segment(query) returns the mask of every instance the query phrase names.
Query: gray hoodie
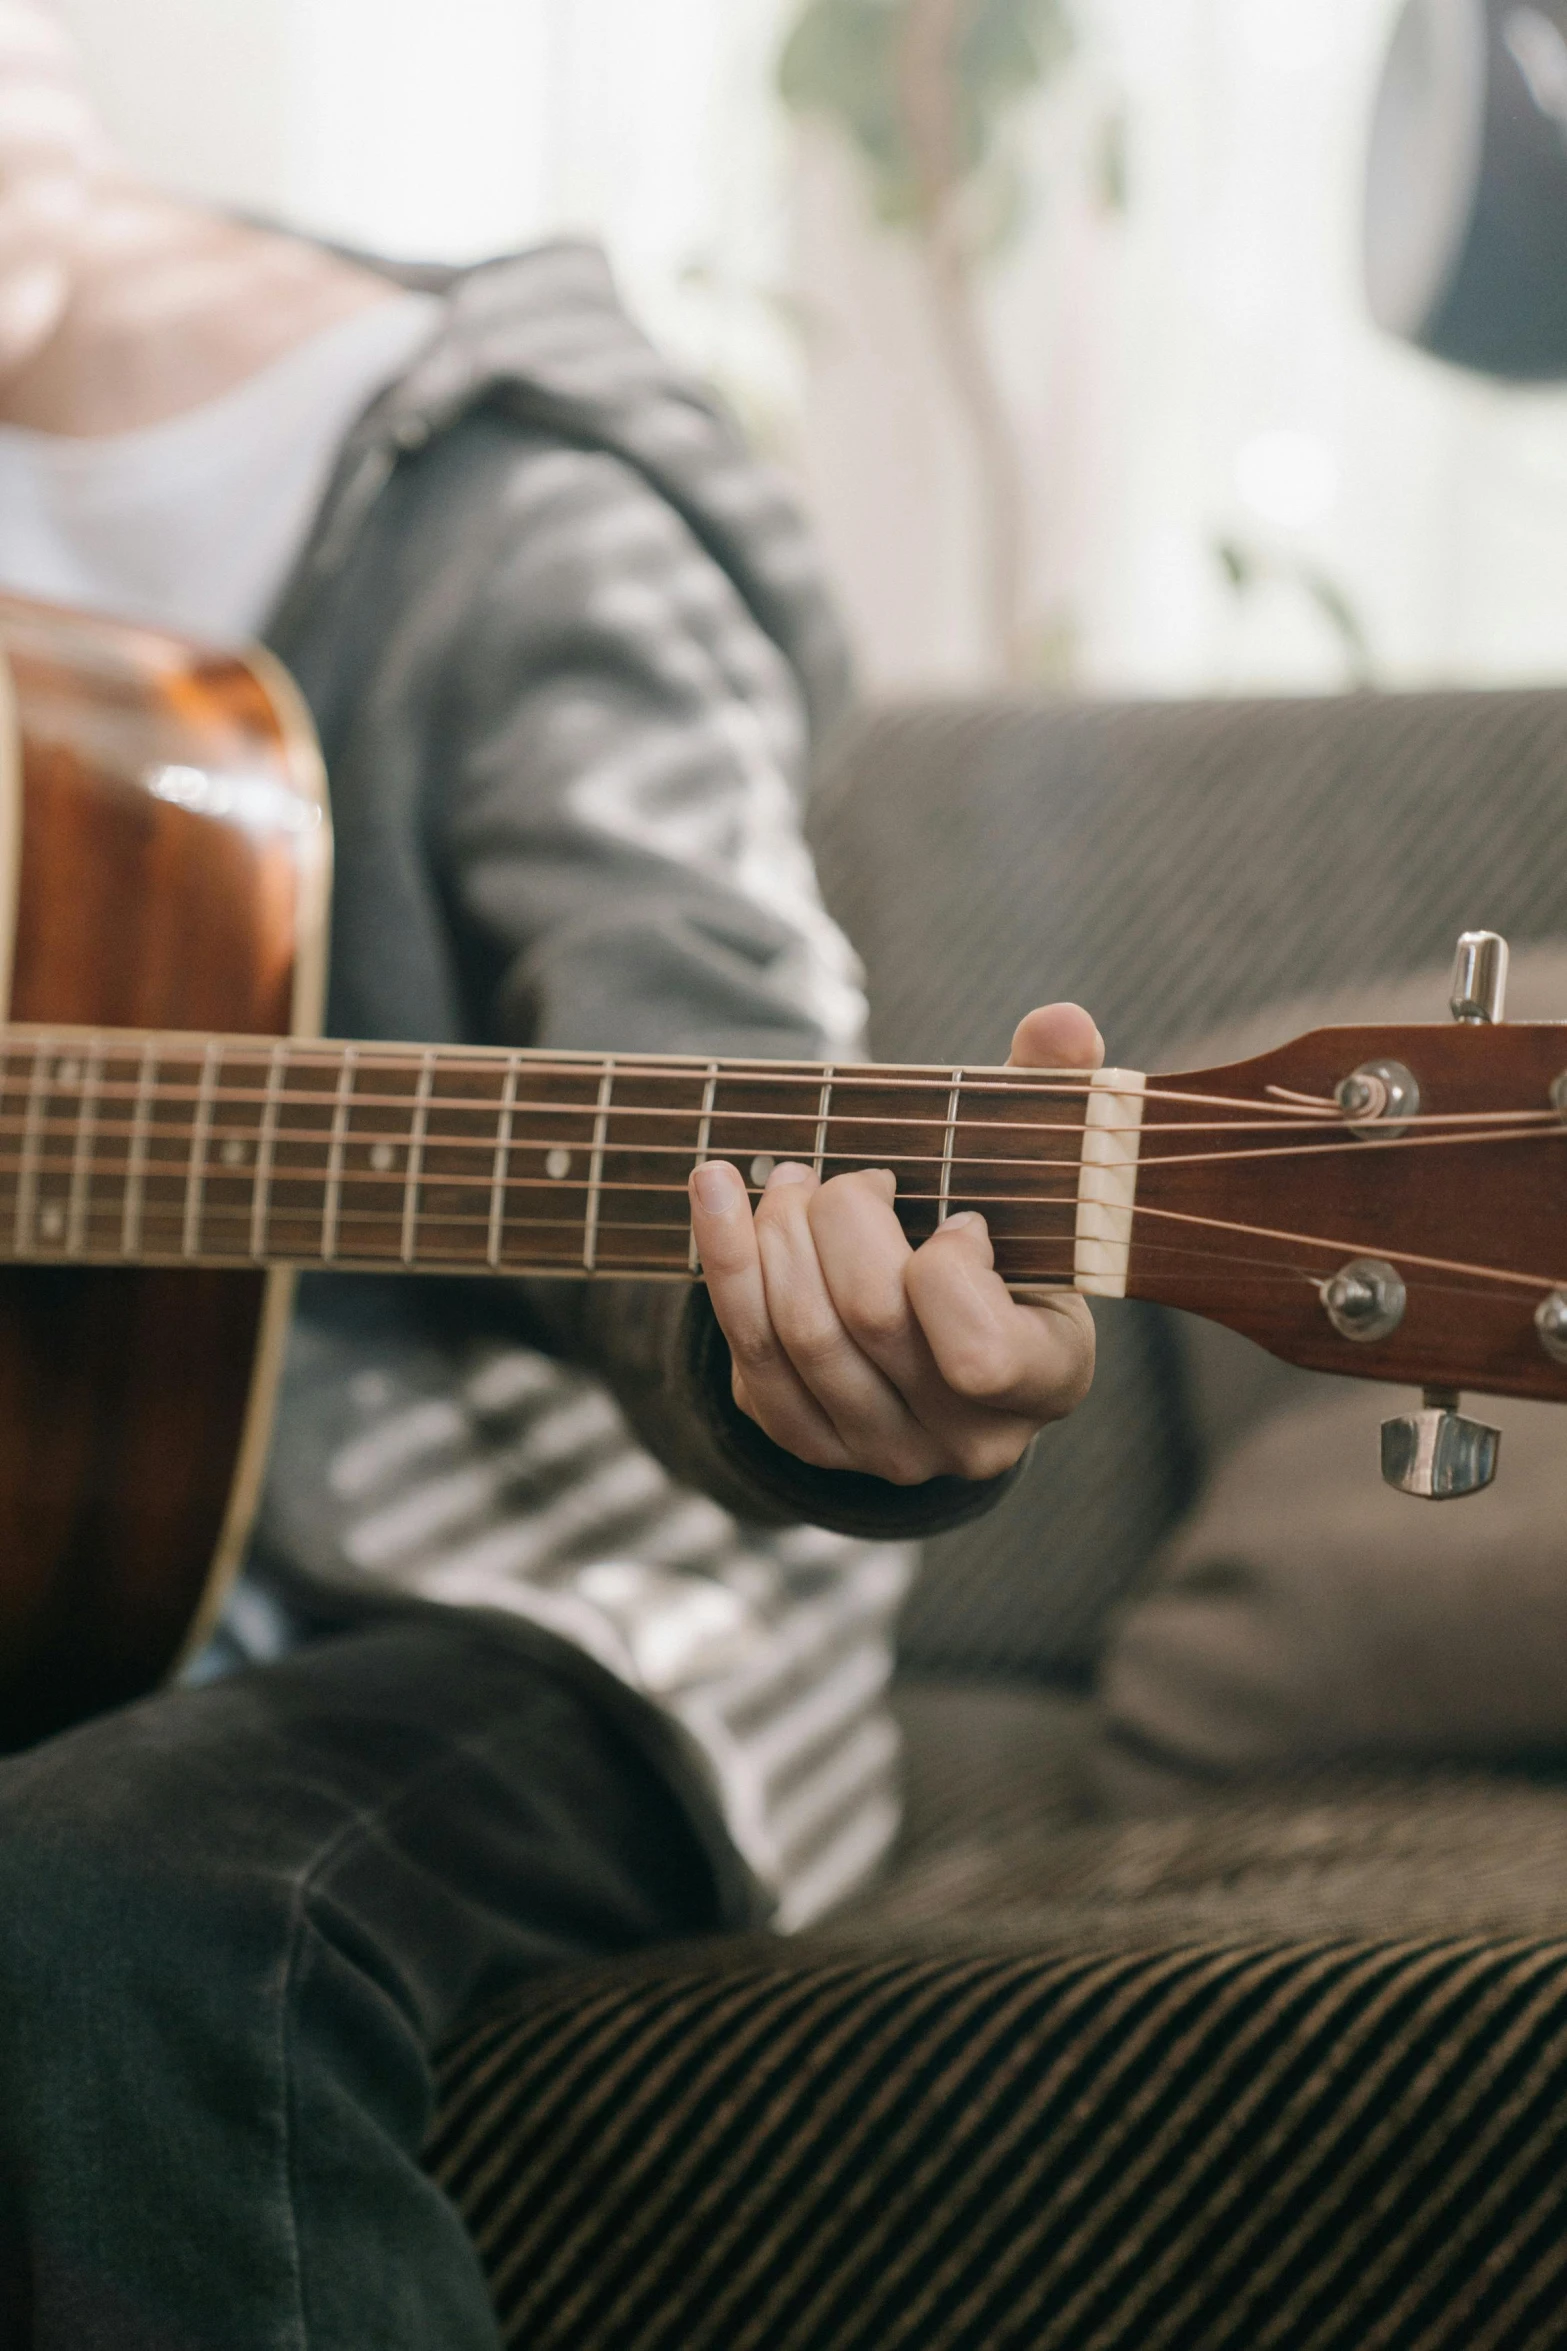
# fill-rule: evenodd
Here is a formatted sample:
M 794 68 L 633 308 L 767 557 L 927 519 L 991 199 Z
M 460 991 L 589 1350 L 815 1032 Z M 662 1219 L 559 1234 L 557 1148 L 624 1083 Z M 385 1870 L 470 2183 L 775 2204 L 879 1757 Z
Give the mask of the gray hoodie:
M 310 700 L 328 758 L 338 850 L 328 1027 L 361 1038 L 833 1060 L 855 1054 L 863 1012 L 855 959 L 821 905 L 799 824 L 814 742 L 848 698 L 843 646 L 797 509 L 706 395 L 662 360 L 625 317 L 597 251 L 565 244 L 442 281 L 446 318 L 430 348 L 364 418 L 345 446 L 314 534 L 268 634 Z M 290 1591 L 445 1600 L 542 1626 L 682 1722 L 716 1776 L 735 1839 L 791 1918 L 812 1915 L 891 1835 L 891 1736 L 878 1710 L 908 1561 L 888 1544 L 976 1516 L 1001 1490 L 944 1480 L 913 1493 L 796 1462 L 733 1407 L 726 1350 L 703 1291 L 586 1281 L 454 1287 L 321 1275 L 304 1286 L 259 1544 L 266 1577 Z M 746 1739 L 768 1756 L 767 1773 L 734 1776 Z M 784 1732 L 788 1710 L 803 1711 L 798 1753 Z

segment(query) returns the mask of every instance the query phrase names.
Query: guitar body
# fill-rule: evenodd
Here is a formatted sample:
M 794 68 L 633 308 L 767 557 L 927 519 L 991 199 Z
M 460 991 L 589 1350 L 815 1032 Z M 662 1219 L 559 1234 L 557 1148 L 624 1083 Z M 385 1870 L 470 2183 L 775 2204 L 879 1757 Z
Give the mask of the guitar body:
M 166 636 L 0 598 L 0 993 L 11 1021 L 158 1030 L 233 1029 L 261 1036 L 317 1033 L 331 858 L 322 772 L 308 719 L 286 677 L 263 659 L 203 654 Z M 290 1284 L 287 1274 L 31 1267 L 0 1267 L 0 1749 L 13 1750 L 156 1686 L 209 1626 L 242 1553 L 264 1463 Z

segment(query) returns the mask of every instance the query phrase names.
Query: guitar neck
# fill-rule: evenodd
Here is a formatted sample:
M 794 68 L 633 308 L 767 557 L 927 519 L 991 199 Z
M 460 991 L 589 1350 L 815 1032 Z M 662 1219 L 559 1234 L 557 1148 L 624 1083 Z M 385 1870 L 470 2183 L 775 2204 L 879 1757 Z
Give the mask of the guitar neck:
M 13 1027 L 0 1038 L 0 1262 L 104 1265 L 269 1266 L 453 1275 L 698 1277 L 686 1193 L 695 1166 L 727 1159 L 758 1194 L 779 1160 L 804 1162 L 826 1179 L 856 1168 L 891 1168 L 904 1227 L 917 1246 L 951 1213 L 978 1208 L 987 1218 L 1006 1279 L 1125 1294 L 1144 1080 L 1132 1074 L 874 1067 L 363 1045 Z

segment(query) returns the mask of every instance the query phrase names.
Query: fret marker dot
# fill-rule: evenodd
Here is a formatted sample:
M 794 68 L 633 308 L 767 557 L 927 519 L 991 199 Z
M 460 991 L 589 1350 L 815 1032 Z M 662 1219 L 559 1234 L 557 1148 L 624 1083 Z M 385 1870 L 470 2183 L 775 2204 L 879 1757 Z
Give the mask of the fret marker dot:
M 562 1181 L 570 1175 L 572 1164 L 572 1155 L 563 1148 L 554 1148 L 547 1154 L 545 1162 L 546 1175 L 553 1181 Z
M 237 1139 L 231 1138 L 222 1145 L 221 1156 L 223 1164 L 232 1168 L 239 1168 L 245 1164 L 247 1157 L 247 1146 Z
M 64 1060 L 59 1063 L 57 1071 L 57 1082 L 64 1087 L 74 1087 L 80 1083 L 83 1075 L 82 1065 L 76 1060 Z
M 772 1156 L 760 1155 L 752 1161 L 750 1171 L 752 1183 L 759 1189 L 765 1188 L 775 1171 L 777 1162 Z
M 43 1210 L 40 1219 L 40 1226 L 43 1236 L 51 1241 L 60 1239 L 64 1235 L 65 1225 L 65 1217 L 63 1211 L 57 1206 L 50 1206 Z
M 373 1171 L 380 1174 L 390 1173 L 395 1167 L 397 1154 L 392 1144 L 383 1142 L 373 1146 L 370 1153 L 370 1164 Z

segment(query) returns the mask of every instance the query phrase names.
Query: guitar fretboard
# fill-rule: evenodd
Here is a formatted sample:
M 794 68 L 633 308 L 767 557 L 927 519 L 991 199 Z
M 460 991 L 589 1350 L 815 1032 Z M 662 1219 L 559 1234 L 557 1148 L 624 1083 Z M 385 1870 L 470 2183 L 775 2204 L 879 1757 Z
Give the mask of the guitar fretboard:
M 686 1193 L 691 1171 L 706 1160 L 729 1160 L 756 1195 L 783 1159 L 810 1165 L 824 1180 L 854 1168 L 891 1168 L 905 1228 L 916 1245 L 962 1208 L 985 1213 L 1008 1279 L 1071 1282 L 1089 1081 L 1070 1073 L 794 1065 L 10 1028 L 0 1063 L 0 1259 L 16 1262 L 332 1267 L 453 1274 L 697 1275 Z

